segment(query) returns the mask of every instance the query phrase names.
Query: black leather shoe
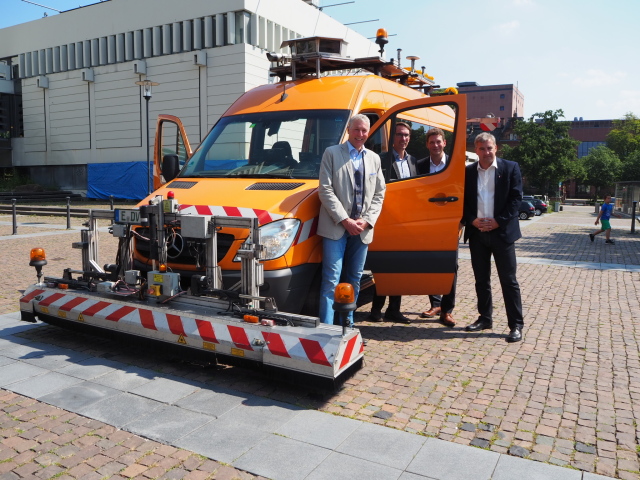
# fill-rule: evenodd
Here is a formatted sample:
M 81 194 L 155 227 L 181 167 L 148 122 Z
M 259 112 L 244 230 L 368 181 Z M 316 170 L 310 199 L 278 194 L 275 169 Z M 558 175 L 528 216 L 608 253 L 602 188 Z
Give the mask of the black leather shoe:
M 372 322 L 381 322 L 382 320 L 382 312 L 379 310 L 372 310 L 370 314 L 367 318 L 366 320 Z
M 512 329 L 511 329 L 509 334 L 506 338 L 506 342 L 513 343 L 518 342 L 522 340 L 522 336 L 521 329 L 522 328 L 516 327 Z
M 389 312 L 388 309 L 385 313 L 384 317 L 385 321 L 390 321 L 399 323 L 410 324 L 411 320 L 407 317 L 406 317 L 399 312 Z
M 492 329 L 492 323 L 485 320 L 480 320 L 481 319 L 478 320 L 472 324 L 468 325 L 465 329 L 466 331 L 473 332 L 482 330 L 487 329 Z

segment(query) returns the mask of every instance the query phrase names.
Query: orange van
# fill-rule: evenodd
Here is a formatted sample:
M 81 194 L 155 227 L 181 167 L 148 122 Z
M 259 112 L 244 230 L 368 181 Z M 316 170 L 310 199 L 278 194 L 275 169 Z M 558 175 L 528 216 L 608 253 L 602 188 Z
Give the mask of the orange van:
M 398 120 L 410 124 L 413 132 L 407 151 L 419 159 L 427 156 L 424 133 L 433 126 L 445 130 L 449 163 L 441 172 L 388 182 L 382 213 L 375 227 L 375 239 L 370 246 L 366 268 L 371 271 L 379 295 L 442 294 L 450 291 L 457 262 L 459 222 L 462 216 L 466 135 L 466 107 L 464 95 L 427 96 L 434 83 L 418 72 L 401 68 L 394 61 L 386 62 L 377 57 L 356 60 L 321 51 L 328 39 L 289 40 L 292 55 L 283 59 L 278 56 L 272 71 L 279 81 L 255 88 L 242 95 L 224 114 L 193 153 L 180 120 L 167 114 L 158 117 L 154 159 L 154 195 L 166 196 L 172 190 L 182 213 L 258 217 L 266 256 L 261 296 L 274 297 L 279 311 L 317 314 L 322 255 L 321 238 L 316 233 L 320 204 L 317 191 L 320 161 L 326 147 L 346 141 L 346 121 L 357 112 L 369 116 L 372 125 L 367 147 L 380 154 L 387 179 L 391 168 L 394 125 Z M 204 274 L 205 252 L 203 240 L 183 238 L 176 224 L 167 245 L 168 267 L 184 275 Z M 240 262 L 235 253 L 248 234 L 240 229 L 223 229 L 218 236 L 217 251 L 225 288 L 231 288 L 240 278 Z M 150 270 L 149 245 L 144 227 L 138 227 L 134 251 L 135 269 Z M 347 70 L 352 74 L 323 76 L 327 70 Z M 316 50 L 295 42 L 315 42 Z

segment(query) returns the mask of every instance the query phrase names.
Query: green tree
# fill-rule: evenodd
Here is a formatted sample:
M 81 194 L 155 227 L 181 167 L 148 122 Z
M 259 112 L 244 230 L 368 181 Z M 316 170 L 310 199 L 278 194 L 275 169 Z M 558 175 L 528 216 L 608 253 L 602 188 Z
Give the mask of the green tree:
M 564 117 L 564 113 L 561 109 L 554 111 L 549 110 L 543 113 L 537 113 L 531 116 L 528 121 L 517 121 L 514 126 L 514 131 L 520 142 L 516 147 L 503 146 L 501 156 L 519 163 L 522 174 L 529 185 L 543 189 L 545 193 L 553 195 L 559 182 L 581 175 L 576 149 L 579 142 L 569 136 L 570 123 L 558 120 Z
M 619 179 L 623 165 L 617 154 L 612 150 L 603 145 L 590 150 L 589 154 L 581 159 L 586 175 L 585 181 L 589 184 L 596 187 L 595 199 L 596 201 L 602 188 L 610 186 Z
M 622 162 L 622 172 L 618 180 L 621 181 L 640 181 L 640 150 L 636 150 L 628 155 Z
M 615 152 L 622 161 L 625 161 L 630 154 L 640 150 L 640 119 L 631 113 L 627 113 L 623 119 L 613 121 L 613 128 L 607 137 L 607 147 Z

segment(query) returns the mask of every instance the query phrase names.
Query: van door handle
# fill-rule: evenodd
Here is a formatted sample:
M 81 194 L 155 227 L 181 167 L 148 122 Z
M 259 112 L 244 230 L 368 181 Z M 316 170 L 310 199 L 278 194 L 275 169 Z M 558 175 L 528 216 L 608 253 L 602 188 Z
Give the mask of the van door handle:
M 455 202 L 459 200 L 458 197 L 450 196 L 448 197 L 441 197 L 429 198 L 428 202 L 439 203 Z

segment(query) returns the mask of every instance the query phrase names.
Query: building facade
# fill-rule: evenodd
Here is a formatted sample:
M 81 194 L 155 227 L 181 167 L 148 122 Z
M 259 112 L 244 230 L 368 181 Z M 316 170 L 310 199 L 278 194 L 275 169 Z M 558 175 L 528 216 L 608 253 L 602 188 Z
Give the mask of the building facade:
M 347 55 L 357 57 L 377 55 L 378 48 L 374 43 L 323 13 L 317 6 L 317 0 L 188 0 L 181 2 L 162 0 L 109 0 L 0 30 L 0 106 L 11 112 L 10 139 L 0 151 L 0 167 L 17 167 L 27 172 L 36 183 L 77 191 L 87 191 L 87 165 L 145 161 L 147 157 L 147 134 L 153 149 L 156 116 L 161 113 L 181 117 L 193 147 L 197 146 L 210 128 L 231 104 L 245 91 L 270 81 L 266 52 L 281 52 L 281 43 L 288 39 L 319 35 L 343 38 L 348 42 Z M 135 81 L 150 80 L 159 84 L 153 87 L 148 122 L 141 88 Z

